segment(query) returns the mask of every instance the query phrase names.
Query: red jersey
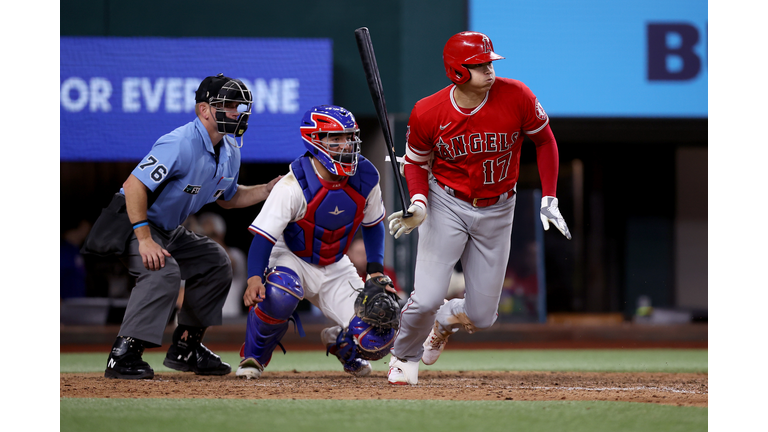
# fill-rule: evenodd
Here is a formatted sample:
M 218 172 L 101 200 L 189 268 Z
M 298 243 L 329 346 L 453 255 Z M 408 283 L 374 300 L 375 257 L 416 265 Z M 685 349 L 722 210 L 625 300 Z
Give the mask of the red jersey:
M 417 102 L 410 115 L 406 140 L 406 162 L 416 165 L 425 165 L 433 152 L 432 173 L 439 182 L 467 196 L 475 198 L 491 198 L 509 191 L 516 185 L 519 175 L 520 152 L 524 134 L 535 134 L 548 126 L 549 118 L 530 89 L 519 80 L 497 77 L 483 102 L 469 113 L 462 112 L 453 98 L 453 84 Z

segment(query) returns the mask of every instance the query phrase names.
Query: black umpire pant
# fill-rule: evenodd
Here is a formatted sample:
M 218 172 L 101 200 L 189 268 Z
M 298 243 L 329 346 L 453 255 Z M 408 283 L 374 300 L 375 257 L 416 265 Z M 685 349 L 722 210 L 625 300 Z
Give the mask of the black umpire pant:
M 149 270 L 144 267 L 139 250 L 139 243 L 135 234 L 131 234 L 125 252 L 120 258 L 127 267 L 131 275 L 137 277 L 137 282 L 131 293 L 119 334 L 119 336 L 132 337 L 148 342 L 147 347 L 161 346 L 163 333 L 177 301 L 182 280 L 186 280 L 182 306 L 178 315 L 178 324 L 196 327 L 206 327 L 222 324 L 222 309 L 232 282 L 232 268 L 228 254 L 218 243 L 204 236 L 192 232 L 181 226 L 169 232 L 150 225 L 153 240 L 170 253 L 172 257 L 165 257 L 165 266 L 159 270 Z

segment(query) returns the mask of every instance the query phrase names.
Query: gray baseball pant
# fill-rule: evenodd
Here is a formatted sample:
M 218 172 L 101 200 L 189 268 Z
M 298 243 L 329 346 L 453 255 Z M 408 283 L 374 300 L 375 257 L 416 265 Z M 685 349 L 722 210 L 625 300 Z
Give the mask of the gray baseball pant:
M 495 322 L 510 252 L 510 245 L 516 196 L 504 194 L 496 205 L 477 209 L 469 203 L 451 196 L 431 178 L 426 220 L 418 229 L 419 235 L 413 291 L 401 314 L 400 328 L 393 347 L 393 356 L 410 361 L 419 361 L 423 353 L 423 343 L 428 336 L 436 319 L 465 315 L 471 323 L 473 330 L 488 328 Z M 465 278 L 465 298 L 454 299 L 444 304 L 454 266 L 460 258 Z M 458 325 L 441 321 L 442 326 L 454 328 Z
M 137 277 L 136 286 L 132 289 L 119 335 L 133 337 L 158 346 L 162 344 L 163 332 L 169 321 L 179 294 L 181 280 L 186 280 L 183 303 L 178 315 L 178 324 L 196 327 L 206 327 L 222 324 L 222 309 L 231 285 L 232 271 L 230 260 L 225 250 L 215 241 L 192 232 L 181 226 L 172 231 L 167 232 L 150 225 L 153 239 L 170 253 L 172 257 L 165 257 L 165 267 L 152 271 L 145 268 L 139 250 L 138 238 L 132 233 L 125 253 L 120 259 L 128 268 L 131 275 Z

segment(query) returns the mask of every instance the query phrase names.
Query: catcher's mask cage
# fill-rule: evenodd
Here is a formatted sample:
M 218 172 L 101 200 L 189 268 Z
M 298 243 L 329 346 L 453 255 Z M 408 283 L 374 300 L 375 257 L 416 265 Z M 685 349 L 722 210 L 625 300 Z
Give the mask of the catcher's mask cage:
M 315 106 L 305 113 L 300 126 L 301 135 L 305 146 L 310 153 L 314 157 L 330 172 L 335 175 L 353 176 L 356 172 L 361 146 L 360 131 L 352 113 L 342 107 L 331 105 Z M 339 142 L 333 139 L 334 135 L 349 134 L 345 141 Z
M 456 84 L 463 84 L 470 80 L 471 75 L 469 71 L 464 65 L 479 64 L 502 59 L 504 58 L 493 51 L 493 45 L 489 37 L 482 33 L 477 32 L 465 31 L 452 36 L 445 44 L 443 52 L 443 57 L 446 74 L 450 80 Z

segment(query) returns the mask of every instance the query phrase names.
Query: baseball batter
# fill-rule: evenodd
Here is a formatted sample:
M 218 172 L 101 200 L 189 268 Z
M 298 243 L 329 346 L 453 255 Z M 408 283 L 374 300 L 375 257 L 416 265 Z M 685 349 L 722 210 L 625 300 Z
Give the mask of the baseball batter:
M 559 211 L 556 190 L 558 171 L 558 149 L 544 109 L 530 89 L 520 81 L 496 77 L 492 62 L 504 58 L 494 52 L 492 42 L 486 35 L 476 32 L 462 32 L 451 37 L 444 46 L 443 56 L 446 72 L 453 84 L 417 102 L 410 115 L 406 136 L 405 175 L 411 199 L 408 211 L 414 215 L 404 219 L 400 211 L 390 215 L 390 233 L 398 238 L 419 226 L 419 236 L 413 293 L 402 310 L 400 329 L 394 344 L 388 377 L 389 384 L 418 384 L 418 361 L 433 365 L 441 353 L 449 336 L 463 327 L 470 333 L 490 327 L 495 321 L 509 254 L 521 148 L 525 134 L 536 144 L 538 168 L 542 185 L 541 219 L 546 231 L 551 221 L 569 240 L 570 233 Z M 452 270 L 459 259 L 462 263 L 466 284 L 465 297 L 445 302 Z

